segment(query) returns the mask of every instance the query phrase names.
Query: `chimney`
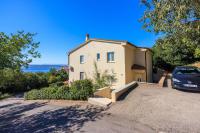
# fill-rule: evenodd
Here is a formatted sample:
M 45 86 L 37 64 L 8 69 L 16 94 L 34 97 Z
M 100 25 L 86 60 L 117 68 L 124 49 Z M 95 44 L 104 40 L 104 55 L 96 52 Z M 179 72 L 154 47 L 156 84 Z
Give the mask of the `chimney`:
M 88 41 L 89 39 L 89 34 L 86 34 L 86 38 L 85 41 Z

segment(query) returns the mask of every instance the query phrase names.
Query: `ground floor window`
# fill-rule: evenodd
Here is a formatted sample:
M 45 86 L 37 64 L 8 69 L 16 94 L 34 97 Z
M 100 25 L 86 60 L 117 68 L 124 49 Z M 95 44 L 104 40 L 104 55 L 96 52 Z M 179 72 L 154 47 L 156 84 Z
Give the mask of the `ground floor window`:
M 83 80 L 84 78 L 84 72 L 80 72 L 80 80 Z

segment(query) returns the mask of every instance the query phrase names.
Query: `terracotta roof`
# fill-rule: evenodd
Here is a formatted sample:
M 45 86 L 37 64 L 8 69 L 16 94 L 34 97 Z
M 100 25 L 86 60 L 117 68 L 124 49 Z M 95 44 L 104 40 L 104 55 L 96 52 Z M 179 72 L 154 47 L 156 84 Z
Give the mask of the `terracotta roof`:
M 69 55 L 73 52 L 77 50 L 90 42 L 93 41 L 107 42 L 114 43 L 125 43 L 130 45 L 136 48 L 148 49 L 149 50 L 152 52 L 153 51 L 149 48 L 145 47 L 138 47 L 135 45 L 127 41 L 119 40 L 112 40 L 102 39 L 92 38 L 94 39 L 89 39 L 89 40 L 81 44 L 75 48 L 68 52 L 68 56 Z
M 145 70 L 146 68 L 146 67 L 135 64 L 133 65 L 132 65 L 131 69 L 133 70 L 134 69 L 141 70 Z

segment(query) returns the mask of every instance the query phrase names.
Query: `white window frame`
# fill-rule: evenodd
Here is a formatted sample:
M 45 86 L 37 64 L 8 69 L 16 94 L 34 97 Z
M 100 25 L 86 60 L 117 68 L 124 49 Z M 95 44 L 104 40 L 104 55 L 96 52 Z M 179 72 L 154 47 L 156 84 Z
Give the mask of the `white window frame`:
M 84 64 L 85 62 L 84 55 L 80 55 L 80 64 Z
M 99 61 L 101 57 L 100 58 L 100 53 L 97 53 L 96 56 L 97 61 Z M 99 59 L 98 57 L 99 54 Z
M 107 62 L 115 62 L 115 52 L 107 52 Z M 111 57 L 110 58 L 110 56 L 111 56 Z
M 85 76 L 84 78 L 85 74 L 84 72 L 80 72 L 80 80 L 84 80 Z

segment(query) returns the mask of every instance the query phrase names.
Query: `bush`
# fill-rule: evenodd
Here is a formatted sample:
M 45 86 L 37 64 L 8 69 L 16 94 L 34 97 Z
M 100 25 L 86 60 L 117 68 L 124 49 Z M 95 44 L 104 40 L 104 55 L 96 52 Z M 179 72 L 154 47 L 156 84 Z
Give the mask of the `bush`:
M 50 84 L 51 87 L 59 87 L 64 85 L 64 83 L 62 82 L 58 82 Z
M 79 80 L 75 81 L 71 84 L 71 88 L 72 98 L 74 100 L 86 100 L 89 95 L 90 97 L 93 93 L 93 85 L 91 81 L 86 79 L 87 80 Z
M 13 93 L 31 90 L 32 89 L 39 89 L 44 87 L 48 87 L 50 85 L 56 87 L 63 86 L 64 84 L 63 82 L 67 80 L 68 80 L 68 72 L 64 69 L 58 70 L 52 70 L 48 73 L 24 73 L 19 70 L 7 69 L 1 69 L 0 72 L 0 92 L 5 93 Z
M 3 99 L 7 98 L 11 96 L 11 94 L 6 93 L 2 94 L 0 91 L 0 100 Z
M 48 86 L 48 78 L 47 74 L 43 73 L 23 73 L 19 71 L 10 69 L 2 69 L 4 70 L 0 70 L 0 92 L 5 93 L 12 93 L 24 91 L 27 91 L 31 89 L 34 89 L 43 87 Z
M 0 70 L 0 90 L 2 93 L 11 92 L 17 91 L 21 91 L 22 89 L 25 85 L 25 78 L 23 74 L 18 71 L 10 69 L 2 69 L 4 70 Z
M 114 82 L 118 81 L 117 80 L 116 76 L 113 70 L 110 74 L 108 71 L 109 70 L 105 70 L 102 74 L 101 72 L 98 68 L 97 64 L 98 63 L 94 62 L 94 67 L 95 69 L 93 77 L 94 81 L 94 89 L 96 90 L 100 88 L 106 87 L 107 86 L 111 86 Z
M 68 80 L 68 72 L 64 69 L 59 70 L 53 69 L 51 69 L 49 73 L 50 77 L 49 76 L 48 83 L 50 84 L 58 82 L 63 82 Z
M 72 83 L 71 87 L 65 86 L 52 86 L 40 89 L 41 90 L 32 90 L 26 93 L 25 94 L 25 99 L 29 100 L 42 99 L 58 99 L 75 100 L 87 100 L 88 97 L 92 95 L 93 95 L 93 85 L 91 81 L 89 80 L 80 80 Z
M 37 89 L 35 88 L 40 88 L 48 86 L 48 76 L 44 73 L 26 73 L 24 74 L 25 78 L 25 87 L 26 89 L 24 90 Z

